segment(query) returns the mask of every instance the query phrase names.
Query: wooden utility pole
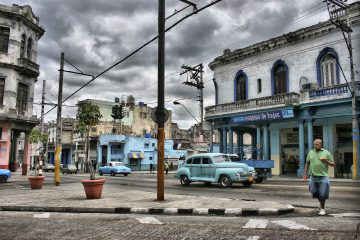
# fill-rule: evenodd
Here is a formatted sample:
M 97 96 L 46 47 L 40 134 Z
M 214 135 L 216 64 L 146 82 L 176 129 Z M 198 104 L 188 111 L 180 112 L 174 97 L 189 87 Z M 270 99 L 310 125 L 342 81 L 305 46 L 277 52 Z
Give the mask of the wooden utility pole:
M 55 166 L 54 183 L 57 187 L 58 186 L 60 185 L 60 154 L 62 149 L 61 136 L 62 126 L 61 128 L 62 122 L 61 116 L 62 110 L 62 102 L 63 86 L 63 82 L 64 62 L 64 53 L 62 52 L 61 54 L 59 76 L 59 89 L 58 93 L 57 114 L 57 120 L 56 141 L 55 162 Z

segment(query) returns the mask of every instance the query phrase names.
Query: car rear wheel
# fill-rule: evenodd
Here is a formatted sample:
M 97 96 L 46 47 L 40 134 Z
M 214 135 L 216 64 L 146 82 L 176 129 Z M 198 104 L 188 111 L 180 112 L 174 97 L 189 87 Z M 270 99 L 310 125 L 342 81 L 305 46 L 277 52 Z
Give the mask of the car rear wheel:
M 256 183 L 260 183 L 263 182 L 263 178 L 259 178 L 255 180 Z
M 219 182 L 220 182 L 221 187 L 226 188 L 233 186 L 232 185 L 232 181 L 230 177 L 226 175 L 222 175 L 220 178 Z
M 111 171 L 110 175 L 113 176 L 117 175 L 116 174 L 115 172 Z
M 187 186 L 191 183 L 190 182 L 187 176 L 185 175 L 181 175 L 180 180 L 181 185 L 186 186 Z
M 7 177 L 5 176 L 0 176 L 0 183 L 6 183 L 7 181 Z
M 101 170 L 99 170 L 99 175 L 102 176 L 103 174 Z
M 124 176 L 127 176 L 128 174 L 129 173 L 125 173 Z
M 248 182 L 244 182 L 243 185 L 246 187 L 250 187 L 253 183 L 254 182 L 246 181 Z

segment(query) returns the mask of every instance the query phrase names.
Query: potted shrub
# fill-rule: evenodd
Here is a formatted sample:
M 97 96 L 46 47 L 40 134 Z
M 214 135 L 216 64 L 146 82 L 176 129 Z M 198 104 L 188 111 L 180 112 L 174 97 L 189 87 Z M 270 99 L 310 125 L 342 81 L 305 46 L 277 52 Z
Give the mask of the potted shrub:
M 80 180 L 83 185 L 87 199 L 97 199 L 101 198 L 103 187 L 105 180 L 104 178 L 96 179 L 95 176 L 95 170 L 92 161 L 90 161 L 89 156 L 90 143 L 89 140 L 90 128 L 98 124 L 102 116 L 100 113 L 99 107 L 90 103 L 80 104 L 77 116 L 77 122 L 75 123 L 74 130 L 75 133 L 79 133 L 85 136 L 85 166 L 86 170 L 90 173 L 90 179 Z
M 34 170 L 35 170 L 35 175 L 28 176 L 28 180 L 32 189 L 41 189 L 45 179 L 45 176 L 42 175 L 41 167 L 40 167 L 43 163 L 45 157 L 42 150 L 43 142 L 47 142 L 48 136 L 47 134 L 42 134 L 39 129 L 33 129 L 30 135 L 30 141 L 32 144 L 36 143 L 37 145 L 36 149 L 39 153 L 39 155 L 36 159 Z

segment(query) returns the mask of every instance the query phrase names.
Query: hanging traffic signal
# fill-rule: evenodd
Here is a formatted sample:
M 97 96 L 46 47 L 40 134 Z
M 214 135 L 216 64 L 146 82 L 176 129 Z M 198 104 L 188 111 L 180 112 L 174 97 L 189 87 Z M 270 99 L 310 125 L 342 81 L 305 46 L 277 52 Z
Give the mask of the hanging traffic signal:
M 119 118 L 118 114 L 119 110 L 119 106 L 117 105 L 116 105 L 112 107 L 112 116 L 111 114 L 112 118 L 117 119 L 119 119 L 118 116 Z
M 118 110 L 118 116 L 119 118 L 117 119 L 122 119 L 124 116 L 122 110 L 123 106 L 121 105 L 119 106 L 117 107 L 119 107 Z

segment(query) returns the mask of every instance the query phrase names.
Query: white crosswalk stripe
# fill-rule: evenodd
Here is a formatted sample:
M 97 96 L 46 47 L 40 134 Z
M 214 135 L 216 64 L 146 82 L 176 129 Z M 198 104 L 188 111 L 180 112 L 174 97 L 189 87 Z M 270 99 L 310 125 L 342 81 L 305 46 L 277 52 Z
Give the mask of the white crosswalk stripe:
M 269 220 L 255 219 L 250 219 L 243 228 L 262 228 L 262 229 L 266 228 L 269 222 Z
M 298 229 L 309 230 L 316 230 L 318 229 L 311 228 L 305 225 L 299 224 L 295 222 L 288 220 L 278 220 L 276 221 L 271 221 L 271 222 L 290 229 L 300 230 Z
M 360 217 L 360 213 L 343 213 L 339 214 L 328 214 L 335 217 Z
M 46 213 L 42 213 L 34 214 L 33 217 L 36 218 L 50 218 L 50 213 L 48 212 Z
M 163 223 L 156 219 L 157 218 L 151 217 L 145 217 L 143 218 L 136 218 L 140 223 L 147 224 L 163 224 Z
M 246 239 L 248 240 L 259 240 L 260 238 L 260 236 L 251 236 Z

